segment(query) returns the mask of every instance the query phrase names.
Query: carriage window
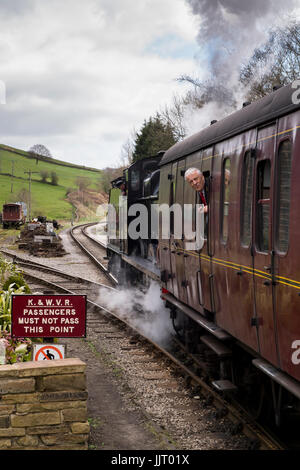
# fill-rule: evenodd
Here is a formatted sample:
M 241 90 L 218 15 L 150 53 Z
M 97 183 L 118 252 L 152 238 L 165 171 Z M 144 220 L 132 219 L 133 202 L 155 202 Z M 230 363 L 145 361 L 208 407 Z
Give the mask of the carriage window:
M 257 199 L 256 197 L 257 205 L 257 223 L 256 238 L 259 251 L 269 251 L 269 241 L 270 207 L 270 195 L 271 167 L 270 160 L 263 160 L 258 163 L 257 170 Z
M 251 241 L 251 230 L 252 226 L 251 222 L 252 216 L 252 202 L 253 180 L 253 172 L 254 158 L 252 158 L 252 154 L 251 150 L 248 150 L 245 155 L 243 167 L 242 180 L 242 192 L 241 215 L 241 243 L 245 246 L 249 246 Z
M 290 189 L 291 167 L 292 146 L 290 140 L 285 140 L 280 144 L 278 154 L 278 161 L 277 184 L 278 192 L 276 228 L 276 243 L 278 251 L 286 253 L 288 248 L 289 232 L 289 223 L 290 201 Z
M 172 207 L 174 203 L 175 197 L 175 185 L 173 181 L 170 186 L 169 205 L 169 207 Z M 171 210 L 170 213 L 170 234 L 173 235 L 174 233 L 174 211 Z
M 139 188 L 140 178 L 139 171 L 136 169 L 131 171 L 131 187 L 132 191 L 137 191 Z
M 222 184 L 222 232 L 221 230 L 222 235 L 222 239 L 225 244 L 228 239 L 228 219 L 229 211 L 230 189 L 230 179 L 231 175 L 230 168 L 230 159 L 226 158 L 223 163 Z

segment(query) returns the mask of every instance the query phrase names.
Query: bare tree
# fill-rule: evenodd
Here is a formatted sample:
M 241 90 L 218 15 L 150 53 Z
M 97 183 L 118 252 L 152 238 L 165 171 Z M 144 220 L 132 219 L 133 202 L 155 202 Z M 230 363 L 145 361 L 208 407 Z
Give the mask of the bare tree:
M 125 168 L 132 164 L 133 160 L 133 155 L 135 146 L 135 142 L 137 135 L 137 133 L 135 129 L 133 129 L 130 134 L 126 141 L 122 144 L 120 155 L 120 159 L 116 166 L 118 168 Z
M 77 177 L 75 182 L 78 188 L 78 199 L 81 191 L 81 200 L 82 204 L 85 204 L 85 196 L 84 192 L 88 187 L 91 183 L 91 179 L 88 177 L 81 176 Z
M 176 81 L 189 83 L 193 86 L 193 90 L 187 93 L 183 100 L 184 104 L 192 105 L 196 108 L 202 108 L 206 104 L 213 101 L 214 102 L 229 106 L 234 108 L 236 106 L 236 102 L 234 96 L 234 90 L 233 90 L 227 86 L 220 83 L 216 77 L 204 80 L 201 80 L 197 78 L 194 78 L 188 75 L 182 75 Z
M 28 206 L 30 202 L 30 196 L 29 191 L 27 188 L 23 188 L 18 191 L 17 195 L 11 198 L 11 202 L 16 202 L 20 201 L 25 202 Z
M 184 120 L 185 115 L 184 110 L 186 104 L 185 99 L 174 94 L 171 105 L 167 105 L 160 111 L 160 115 L 164 123 L 170 126 L 173 130 L 173 132 L 177 141 L 182 140 L 186 135 L 186 129 L 185 125 Z
M 287 26 L 271 30 L 267 41 L 260 47 L 255 50 L 248 63 L 242 64 L 240 72 L 240 80 L 243 85 L 248 88 L 248 94 L 246 98 L 251 101 L 255 100 L 271 92 L 275 85 L 285 85 L 300 77 L 300 22 L 292 20 Z
M 132 162 L 132 158 L 134 150 L 134 142 L 130 136 L 124 143 L 121 148 L 120 161 L 120 166 L 125 167 L 129 166 Z
M 36 157 L 45 157 L 52 158 L 52 157 L 51 153 L 47 147 L 41 144 L 34 144 L 29 150 L 30 153 Z
M 76 178 L 76 184 L 80 191 L 84 191 L 91 183 L 91 179 L 87 177 L 81 176 L 80 176 Z

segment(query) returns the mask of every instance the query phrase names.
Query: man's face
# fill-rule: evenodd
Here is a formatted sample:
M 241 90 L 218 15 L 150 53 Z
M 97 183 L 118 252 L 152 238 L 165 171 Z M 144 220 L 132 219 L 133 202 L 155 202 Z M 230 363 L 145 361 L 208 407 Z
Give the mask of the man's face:
M 203 189 L 204 185 L 204 176 L 195 171 L 188 175 L 186 179 L 188 182 L 192 187 L 194 189 L 197 191 L 201 191 Z

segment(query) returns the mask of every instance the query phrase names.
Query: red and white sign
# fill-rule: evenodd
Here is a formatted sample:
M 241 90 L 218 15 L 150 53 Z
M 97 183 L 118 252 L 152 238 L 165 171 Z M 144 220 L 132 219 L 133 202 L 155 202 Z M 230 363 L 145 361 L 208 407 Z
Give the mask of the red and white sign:
M 12 336 L 17 338 L 24 337 L 86 337 L 86 295 L 25 295 L 12 295 Z
M 36 344 L 34 345 L 33 354 L 33 361 L 51 360 L 64 359 L 65 355 L 65 346 L 60 344 Z

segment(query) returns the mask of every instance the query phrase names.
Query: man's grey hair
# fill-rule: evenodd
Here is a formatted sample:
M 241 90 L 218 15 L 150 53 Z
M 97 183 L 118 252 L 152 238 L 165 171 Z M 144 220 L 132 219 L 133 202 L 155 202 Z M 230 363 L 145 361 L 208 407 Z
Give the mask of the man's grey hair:
M 195 172 L 196 172 L 200 175 L 202 175 L 202 173 L 198 168 L 192 167 L 188 169 L 185 172 L 184 176 L 185 180 L 186 180 L 189 175 Z

